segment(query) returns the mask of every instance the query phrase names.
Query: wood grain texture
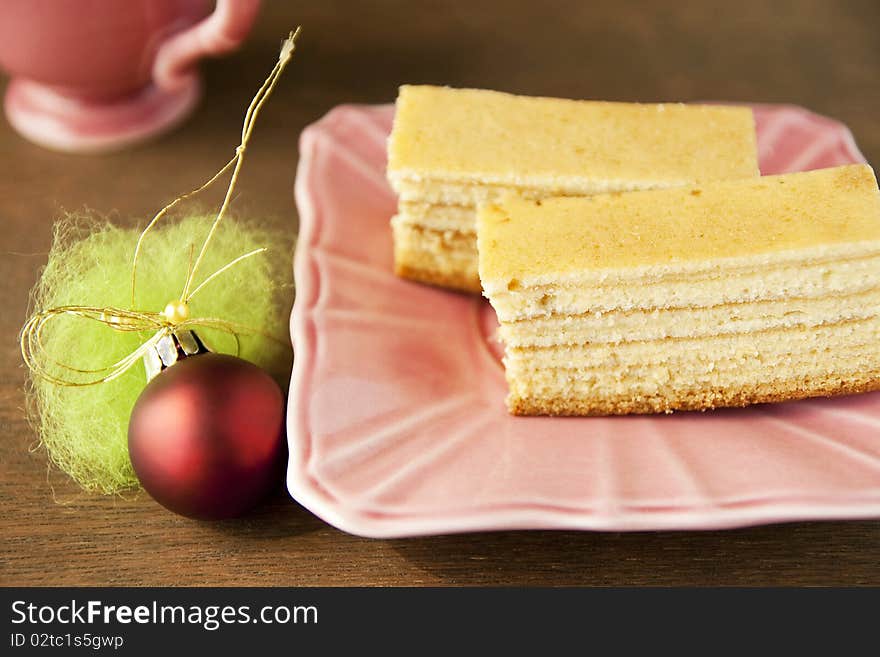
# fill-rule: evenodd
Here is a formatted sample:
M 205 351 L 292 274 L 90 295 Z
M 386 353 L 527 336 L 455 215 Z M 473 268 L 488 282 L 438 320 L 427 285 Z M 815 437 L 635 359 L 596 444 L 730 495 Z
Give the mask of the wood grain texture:
M 880 162 L 880 93 L 875 62 L 880 61 L 880 5 L 874 0 L 755 0 L 660 3 L 623 0 L 584 2 L 385 2 L 266 3 L 252 38 L 239 54 L 205 64 L 208 96 L 194 117 L 175 132 L 149 144 L 112 155 L 85 157 L 55 154 L 28 144 L 0 123 L 0 335 L 0 585 L 465 585 L 667 584 L 769 585 L 880 584 L 880 521 L 795 523 L 717 532 L 641 533 L 509 532 L 381 541 L 357 538 L 335 530 L 289 500 L 283 490 L 248 519 L 218 523 L 196 523 L 168 514 L 143 495 L 127 499 L 83 495 L 61 474 L 49 468 L 23 416 L 22 369 L 15 336 L 25 317 L 27 294 L 45 260 L 54 220 L 62 212 L 87 206 L 127 224 L 143 220 L 176 195 L 200 184 L 232 155 L 244 109 L 273 60 L 282 35 L 297 22 L 305 27 L 297 56 L 258 123 L 240 183 L 237 207 L 279 225 L 297 229 L 292 192 L 299 130 L 340 102 L 392 102 L 399 84 L 424 82 L 495 88 L 520 93 L 616 100 L 725 100 L 799 104 L 848 123 L 868 160 Z

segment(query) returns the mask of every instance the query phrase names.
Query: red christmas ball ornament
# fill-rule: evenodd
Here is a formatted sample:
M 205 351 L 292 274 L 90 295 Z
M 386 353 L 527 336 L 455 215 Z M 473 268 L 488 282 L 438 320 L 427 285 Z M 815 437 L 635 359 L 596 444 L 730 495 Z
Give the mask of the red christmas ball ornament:
M 264 370 L 240 358 L 210 352 L 187 356 L 177 343 L 181 358 L 156 375 L 148 384 L 134 406 L 128 429 L 129 451 L 133 467 L 145 490 L 163 506 L 179 514 L 198 519 L 218 519 L 238 516 L 253 507 L 282 476 L 284 402 L 280 387 Z

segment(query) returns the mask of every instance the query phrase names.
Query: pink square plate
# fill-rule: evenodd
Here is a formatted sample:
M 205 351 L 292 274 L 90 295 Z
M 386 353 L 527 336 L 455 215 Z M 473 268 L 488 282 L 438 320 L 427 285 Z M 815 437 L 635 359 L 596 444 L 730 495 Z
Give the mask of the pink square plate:
M 288 413 L 289 459 L 288 488 L 293 498 L 328 522 L 352 534 L 383 537 L 520 528 L 610 530 L 707 529 L 792 520 L 880 516 L 880 393 L 701 413 L 603 418 L 516 418 L 508 415 L 503 402 L 506 391 L 494 313 L 484 300 L 403 281 L 392 274 L 392 246 L 389 220 L 397 202 L 385 179 L 385 146 L 393 115 L 392 106 L 340 106 L 302 132 L 296 190 L 301 230 L 294 263 L 298 293 L 290 322 L 295 353 Z M 845 125 L 792 106 L 755 106 L 762 172 L 775 173 L 864 161 Z

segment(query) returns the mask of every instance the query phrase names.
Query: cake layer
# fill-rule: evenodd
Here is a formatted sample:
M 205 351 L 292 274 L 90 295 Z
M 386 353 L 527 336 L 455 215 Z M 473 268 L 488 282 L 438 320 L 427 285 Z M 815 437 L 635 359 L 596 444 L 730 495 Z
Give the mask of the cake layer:
M 663 186 L 758 175 L 753 116 L 749 108 L 698 105 L 617 103 L 518 96 L 493 91 L 426 86 L 402 86 L 397 100 L 395 120 L 388 146 L 388 176 L 396 190 L 401 181 L 419 182 L 424 180 L 546 189 L 565 194 L 587 194 L 614 189 Z
M 514 364 L 507 358 L 508 406 L 515 414 L 600 414 L 668 412 L 674 410 L 692 410 L 880 389 L 880 320 L 876 318 L 868 321 L 847 323 L 812 331 L 776 331 L 770 340 L 765 332 L 729 340 L 720 339 L 667 341 L 658 344 L 628 343 L 619 347 L 647 347 L 643 354 L 611 349 L 613 364 L 608 360 L 583 367 L 554 367 L 541 355 Z M 686 347 L 669 354 L 668 349 L 680 344 Z M 579 354 L 574 362 L 587 363 Z
M 565 368 L 545 368 L 519 373 L 511 385 L 511 390 L 519 390 L 534 395 L 544 391 L 556 396 L 564 387 L 566 394 L 578 393 L 586 396 L 607 394 L 618 395 L 625 389 L 632 394 L 657 394 L 664 388 L 680 386 L 683 380 L 690 387 L 698 386 L 745 385 L 767 378 L 767 368 L 774 370 L 808 372 L 827 356 L 819 351 L 800 354 L 778 354 L 766 357 L 744 354 L 739 358 L 722 358 L 711 360 L 695 360 L 687 359 L 662 363 L 643 363 L 619 367 L 611 376 L 602 368 L 569 369 Z M 839 349 L 835 356 L 840 364 L 845 357 L 851 370 L 863 358 L 866 350 L 872 351 L 873 345 L 863 344 Z M 831 364 L 825 363 L 823 373 L 835 369 Z
M 514 285 L 512 290 L 487 293 L 501 322 L 513 322 L 531 318 L 643 309 L 710 307 L 714 305 L 791 299 L 817 299 L 827 296 L 864 292 L 877 286 L 880 281 L 880 241 L 842 245 L 835 249 L 817 248 L 778 255 L 776 261 L 763 257 L 716 263 L 714 267 L 703 272 L 689 274 L 669 268 L 666 276 L 657 274 L 630 280 L 609 275 L 605 281 L 579 287 L 571 283 L 523 288 Z M 846 259 L 832 259 L 833 255 L 846 255 Z
M 866 165 L 852 165 L 808 172 L 711 183 L 703 186 L 531 201 L 511 197 L 498 204 L 483 204 L 478 213 L 479 270 L 484 289 L 488 294 L 543 285 L 589 285 L 615 278 L 621 280 L 737 266 L 737 259 L 773 262 L 781 252 L 797 262 L 798 251 L 861 243 L 880 242 L 880 195 L 872 169 Z
M 687 363 L 701 363 L 700 367 L 709 367 L 721 361 L 775 362 L 780 357 L 796 357 L 834 352 L 853 346 L 870 345 L 865 354 L 876 353 L 880 340 L 880 321 L 875 313 L 872 317 L 819 326 L 769 330 L 752 333 L 718 335 L 701 338 L 669 339 L 624 342 L 617 344 L 570 345 L 545 347 L 507 347 L 504 360 L 509 381 L 546 369 L 571 370 L 577 373 L 595 371 L 611 380 L 622 369 L 647 365 L 668 365 L 672 367 L 682 367 Z
M 414 225 L 396 216 L 391 220 L 394 246 L 395 273 L 403 278 L 462 291 L 479 293 L 481 289 L 477 268 L 477 256 L 474 235 L 451 230 L 439 231 Z
M 502 323 L 498 334 L 509 347 L 544 347 L 556 345 L 613 343 L 671 338 L 703 337 L 721 334 L 746 333 L 771 329 L 828 324 L 854 319 L 873 317 L 880 311 L 880 286 L 853 294 L 815 298 L 794 298 L 753 303 L 732 303 L 703 308 L 681 308 L 638 310 L 623 312 L 610 311 L 606 312 L 595 311 L 579 315 L 556 315 Z
M 627 394 L 634 396 L 658 396 L 672 390 L 702 388 L 740 388 L 756 385 L 762 381 L 795 376 L 821 376 L 837 372 L 866 371 L 877 370 L 878 355 L 874 349 L 873 367 L 862 367 L 861 349 L 858 353 L 853 349 L 842 349 L 840 353 L 828 354 L 799 354 L 782 357 L 774 362 L 772 371 L 768 372 L 763 361 L 743 362 L 737 366 L 709 368 L 701 363 L 682 363 L 676 368 L 666 365 L 644 365 L 614 372 L 612 376 L 601 370 L 587 370 L 543 369 L 518 376 L 510 385 L 511 393 L 521 396 L 613 397 L 619 398 Z
M 438 231 L 446 231 L 451 230 L 470 235 L 473 241 L 472 249 L 476 257 L 476 209 L 472 207 L 456 205 L 445 205 L 416 202 L 407 202 L 401 201 L 398 206 L 398 211 L 396 217 L 397 222 Z
M 480 204 L 487 202 L 498 202 L 512 195 L 531 200 L 538 200 L 553 196 L 580 196 L 585 194 L 575 194 L 551 186 L 536 188 L 486 184 L 477 181 L 467 182 L 445 182 L 427 178 L 417 180 L 399 180 L 393 185 L 401 201 L 423 202 L 438 205 L 457 205 L 475 208 Z M 640 184 L 631 181 L 628 187 L 624 187 L 605 190 L 596 189 L 590 193 L 596 193 L 616 191 L 627 191 L 652 188 L 648 183 Z M 653 185 L 659 188 L 672 186 L 672 183 L 665 185 Z

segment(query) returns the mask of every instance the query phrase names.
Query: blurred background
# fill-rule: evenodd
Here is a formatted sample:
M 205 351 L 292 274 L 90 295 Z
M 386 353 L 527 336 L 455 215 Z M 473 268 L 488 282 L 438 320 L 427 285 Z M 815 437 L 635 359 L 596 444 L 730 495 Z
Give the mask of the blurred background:
M 380 0 L 372 2 L 324 0 L 317 2 L 265 2 L 244 48 L 223 58 L 203 61 L 207 94 L 192 117 L 178 129 L 155 141 L 114 154 L 90 157 L 53 154 L 28 144 L 0 123 L 0 219 L 30 222 L 33 229 L 15 249 L 27 251 L 45 246 L 51 220 L 61 208 L 74 209 L 87 206 L 103 212 L 117 211 L 121 219 L 146 217 L 172 197 L 198 183 L 224 162 L 236 144 L 243 111 L 274 60 L 280 39 L 296 24 L 304 26 L 297 55 L 260 120 L 240 186 L 240 203 L 292 223 L 295 215 L 291 191 L 297 157 L 297 138 L 302 128 L 339 103 L 392 103 L 400 83 L 431 83 L 492 88 L 526 94 L 631 101 L 686 101 L 709 100 L 798 104 L 848 123 L 868 161 L 880 160 L 880 86 L 876 67 L 880 57 L 880 4 L 874 0 L 634 0 L 465 2 L 449 0 Z

